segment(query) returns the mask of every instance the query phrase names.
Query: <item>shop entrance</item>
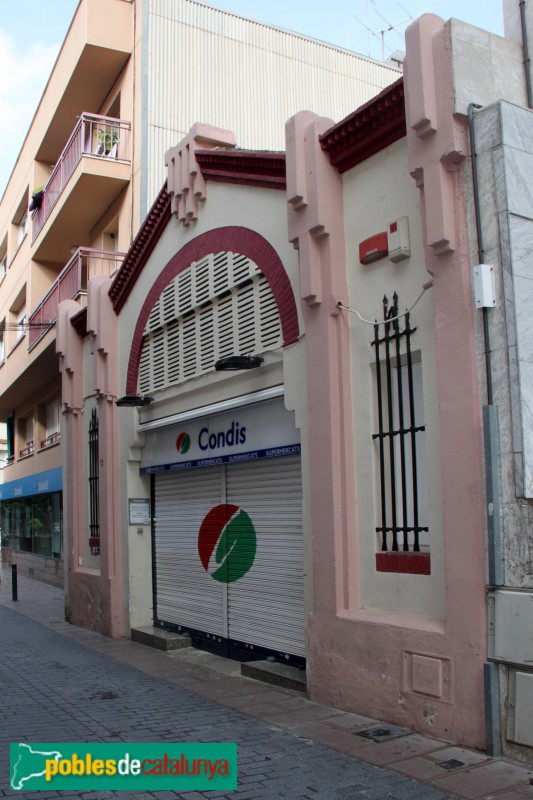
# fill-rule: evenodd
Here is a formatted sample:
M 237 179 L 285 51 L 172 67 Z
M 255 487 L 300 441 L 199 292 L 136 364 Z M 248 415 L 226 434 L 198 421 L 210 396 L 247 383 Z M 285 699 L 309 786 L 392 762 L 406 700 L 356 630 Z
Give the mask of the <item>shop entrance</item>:
M 302 664 L 305 657 L 301 467 L 299 456 L 287 456 L 195 469 L 154 474 L 154 616 L 156 625 L 190 632 L 196 645 L 212 647 L 233 657 L 252 658 L 272 655 L 287 662 Z

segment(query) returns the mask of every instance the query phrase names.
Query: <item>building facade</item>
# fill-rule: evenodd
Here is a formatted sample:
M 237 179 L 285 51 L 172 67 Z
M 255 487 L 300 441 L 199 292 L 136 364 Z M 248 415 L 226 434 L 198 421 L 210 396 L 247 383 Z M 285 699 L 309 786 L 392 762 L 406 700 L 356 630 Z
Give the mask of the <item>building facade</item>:
M 4 559 L 16 558 L 21 571 L 62 585 L 62 548 L 64 457 L 61 435 L 63 400 L 55 343 L 58 304 L 68 298 L 84 303 L 90 281 L 97 276 L 115 275 L 165 177 L 164 150 L 180 139 L 197 119 L 204 117 L 221 127 L 235 129 L 242 145 L 275 149 L 282 146 L 285 119 L 303 106 L 340 118 L 355 101 L 363 101 L 396 78 L 397 69 L 295 34 L 243 19 L 190 0 L 81 0 L 0 203 L 0 420 L 6 423 L 7 452 L 3 485 L 0 491 Z M 88 529 L 82 564 L 89 569 L 99 569 L 98 536 Z
M 268 656 L 306 666 L 309 697 L 457 743 L 531 761 L 531 596 L 530 409 L 528 301 L 529 117 L 519 41 L 492 36 L 455 20 L 426 15 L 408 29 L 405 76 L 338 123 L 303 111 L 287 122 L 285 154 L 235 150 L 231 133 L 199 124 L 166 155 L 167 180 L 114 280 L 100 277 L 91 282 L 86 310 L 71 301 L 61 305 L 58 338 L 63 387 L 70 532 L 68 607 L 71 621 L 120 636 L 147 625 L 190 633 L 196 643 L 245 658 Z M 100 529 L 100 571 L 82 568 L 88 519 Z M 507 99 L 501 101 L 504 70 Z

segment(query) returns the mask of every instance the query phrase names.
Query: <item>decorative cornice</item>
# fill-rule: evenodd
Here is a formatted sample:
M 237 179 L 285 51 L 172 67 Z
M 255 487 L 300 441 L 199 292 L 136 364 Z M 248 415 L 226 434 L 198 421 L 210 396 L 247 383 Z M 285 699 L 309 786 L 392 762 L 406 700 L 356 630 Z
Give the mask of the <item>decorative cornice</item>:
M 266 152 L 239 150 L 195 150 L 195 156 L 204 178 L 214 181 L 271 188 L 284 190 L 286 186 L 285 152 Z
M 84 307 L 70 319 L 70 323 L 76 331 L 80 337 L 84 338 L 88 335 L 87 318 L 87 307 Z
M 402 77 L 347 117 L 326 131 L 320 138 L 321 148 L 329 154 L 330 162 L 342 173 L 353 167 L 406 135 L 406 122 L 403 79 Z
M 250 151 L 231 151 L 230 150 L 196 150 L 196 158 L 205 179 L 280 189 L 285 189 L 285 154 Z M 115 278 L 109 292 L 115 313 L 119 313 L 136 281 L 171 217 L 171 200 L 165 183 L 142 225 Z
M 167 191 L 171 198 L 171 212 L 184 226 L 188 226 L 197 219 L 201 208 L 206 199 L 206 182 L 196 158 L 196 153 L 198 149 L 234 148 L 236 144 L 234 132 L 202 123 L 195 123 L 190 129 L 187 135 L 175 146 L 165 152 L 165 164 L 167 168 Z
M 114 280 L 109 292 L 115 313 L 119 313 L 144 266 L 171 217 L 171 202 L 167 190 L 166 181 L 141 227 Z

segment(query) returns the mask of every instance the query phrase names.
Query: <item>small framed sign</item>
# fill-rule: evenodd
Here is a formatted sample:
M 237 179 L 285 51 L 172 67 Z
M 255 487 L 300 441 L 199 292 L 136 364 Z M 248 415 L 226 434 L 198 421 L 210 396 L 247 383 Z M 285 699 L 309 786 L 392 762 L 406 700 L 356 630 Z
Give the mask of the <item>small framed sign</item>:
M 149 526 L 151 523 L 151 517 L 150 500 L 148 499 L 138 498 L 140 499 L 129 499 L 129 525 L 142 526 Z

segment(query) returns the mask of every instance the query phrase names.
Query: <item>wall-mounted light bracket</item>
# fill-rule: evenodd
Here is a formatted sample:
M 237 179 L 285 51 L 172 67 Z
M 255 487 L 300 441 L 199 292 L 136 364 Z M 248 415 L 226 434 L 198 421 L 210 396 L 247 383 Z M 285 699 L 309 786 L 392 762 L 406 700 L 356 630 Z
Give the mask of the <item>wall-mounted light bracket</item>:
M 215 364 L 215 369 L 218 371 L 233 371 L 253 369 L 259 367 L 263 364 L 264 360 L 261 356 L 239 355 L 232 355 L 219 359 Z
M 141 395 L 126 395 L 114 401 L 118 407 L 141 407 L 146 406 L 153 402 L 154 398 L 149 396 Z

